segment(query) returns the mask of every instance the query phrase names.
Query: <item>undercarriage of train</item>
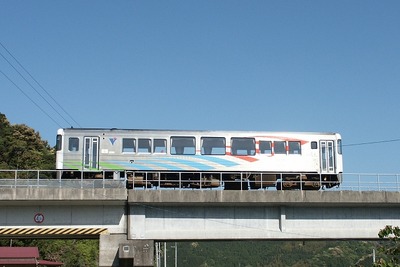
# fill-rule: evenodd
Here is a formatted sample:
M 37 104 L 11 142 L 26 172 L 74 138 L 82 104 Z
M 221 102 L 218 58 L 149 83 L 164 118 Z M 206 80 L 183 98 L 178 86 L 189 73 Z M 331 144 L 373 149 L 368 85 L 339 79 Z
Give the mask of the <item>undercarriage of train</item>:
M 241 190 L 275 188 L 278 190 L 292 190 L 296 189 L 305 190 L 318 190 L 322 188 L 330 188 L 339 185 L 338 177 L 334 175 L 304 174 L 294 173 L 254 173 L 250 172 L 234 173 L 187 172 L 186 172 L 127 172 L 127 188 L 143 187 L 148 188 L 190 188 L 194 189 L 209 188 L 221 188 L 225 190 Z
M 304 190 L 317 190 L 337 186 L 341 183 L 338 175 L 334 174 L 300 173 L 266 173 L 244 172 L 162 172 L 122 171 L 86 172 L 72 171 L 64 171 L 61 178 L 68 179 L 125 179 L 127 189 L 140 188 L 172 188 L 195 189 L 218 188 L 226 190 L 249 190 L 271 188 L 275 188 L 278 190 L 293 190 L 297 189 Z

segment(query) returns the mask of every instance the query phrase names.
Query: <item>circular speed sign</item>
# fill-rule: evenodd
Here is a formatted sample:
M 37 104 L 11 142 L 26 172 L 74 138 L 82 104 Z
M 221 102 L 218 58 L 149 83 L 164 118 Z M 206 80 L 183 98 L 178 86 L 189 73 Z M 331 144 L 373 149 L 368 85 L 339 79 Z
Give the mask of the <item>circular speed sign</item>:
M 37 223 L 43 223 L 44 219 L 44 215 L 41 213 L 36 213 L 34 216 L 34 222 Z

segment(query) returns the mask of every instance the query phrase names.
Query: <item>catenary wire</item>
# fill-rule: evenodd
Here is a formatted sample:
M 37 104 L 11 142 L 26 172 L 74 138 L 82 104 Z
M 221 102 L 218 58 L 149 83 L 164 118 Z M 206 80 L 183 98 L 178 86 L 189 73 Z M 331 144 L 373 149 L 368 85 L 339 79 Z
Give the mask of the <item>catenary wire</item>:
M 5 57 L 3 53 L 0 52 L 0 54 L 7 63 L 24 79 L 26 83 L 28 83 L 31 88 L 50 106 L 65 122 L 71 126 L 73 125 L 54 107 L 37 89 L 23 76 L 21 72 L 17 70 L 13 64 Z M 66 112 L 50 94 L 41 86 L 38 82 L 20 63 L 7 49 L 0 41 L 0 44 L 7 52 L 19 65 L 43 90 L 66 114 L 79 126 L 79 124 L 70 116 L 68 112 Z
M 56 124 L 61 128 L 63 127 L 53 118 L 43 109 L 28 95 L 14 82 L 1 70 L 0 71 L 6 78 L 7 79 L 22 93 L 38 108 L 49 118 Z
M 40 92 L 34 88 L 32 84 L 16 69 L 0 51 L 0 54 L 9 64 L 25 81 L 25 82 L 29 84 L 33 90 L 35 90 L 36 93 L 52 108 L 67 124 L 71 125 L 69 121 L 68 121 L 56 110 L 52 104 L 48 102 Z
M 382 140 L 378 141 L 374 141 L 358 143 L 346 144 L 341 145 L 344 146 L 348 146 L 346 147 L 353 146 L 357 146 L 368 145 L 384 143 L 399 142 L 400 140 L 400 138 L 398 139 Z
M 6 47 L 0 42 L 0 44 L 4 49 L 17 63 L 31 78 L 31 79 L 35 81 L 38 86 L 45 92 L 47 96 L 51 98 L 58 107 L 78 126 L 81 127 L 79 123 L 60 105 L 56 99 L 52 97 L 50 93 L 38 82 L 24 66 L 20 63 Z
M 38 81 L 33 77 L 30 73 L 12 54 L 0 41 L 0 44 L 3 48 L 17 63 L 38 85 L 46 94 L 47 96 L 51 98 L 58 107 L 78 126 L 81 127 L 79 123 L 64 109 Z M 0 51 L 0 54 L 8 63 L 39 95 L 65 122 L 71 126 L 73 125 L 53 107 L 54 106 L 46 100 L 42 94 L 20 73 L 4 55 Z M 400 137 L 399 139 L 395 139 L 375 141 L 357 143 L 347 144 L 341 145 L 344 147 L 357 146 L 377 144 L 381 143 L 400 142 Z M 41 108 L 19 87 L 3 72 L 1 71 L 4 76 L 11 82 L 27 97 L 48 116 L 50 116 Z M 59 123 L 55 123 L 61 127 Z M 52 118 L 51 118 L 54 122 L 56 121 Z

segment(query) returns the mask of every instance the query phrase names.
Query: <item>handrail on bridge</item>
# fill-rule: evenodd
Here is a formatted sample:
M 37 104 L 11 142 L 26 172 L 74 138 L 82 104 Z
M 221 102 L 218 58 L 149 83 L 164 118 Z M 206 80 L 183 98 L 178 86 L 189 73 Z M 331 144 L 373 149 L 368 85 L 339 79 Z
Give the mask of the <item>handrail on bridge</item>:
M 86 173 L 93 173 L 93 171 L 74 171 L 80 173 L 79 178 L 75 179 L 67 179 L 61 178 L 62 171 L 58 170 L 0 170 L 0 188 L 34 187 L 63 188 L 123 188 L 127 187 L 136 190 L 157 190 L 161 189 L 188 190 L 221 190 L 225 189 L 246 190 L 282 190 L 282 185 L 277 189 L 276 185 L 280 182 L 283 173 L 255 173 L 243 172 L 239 175 L 232 172 L 232 176 L 236 175 L 236 179 L 230 180 L 223 180 L 222 173 L 217 172 L 213 173 L 200 173 L 195 178 L 187 179 L 185 172 L 175 172 L 176 175 L 168 178 L 162 177 L 163 172 L 141 172 L 138 174 L 131 171 L 126 171 L 119 177 L 111 179 L 107 179 L 105 173 L 110 170 L 98 171 L 99 175 L 92 179 L 84 179 Z M 325 189 L 331 191 L 395 191 L 400 192 L 400 174 L 390 173 L 343 173 L 341 186 Z M 298 183 L 297 190 L 306 190 L 304 186 L 307 181 L 303 179 L 303 174 L 297 174 L 300 181 L 292 181 L 292 183 Z M 320 176 L 320 184 L 322 184 L 322 176 Z M 320 190 L 325 190 L 323 186 Z
M 91 179 L 83 179 L 83 174 L 81 179 L 61 179 L 62 171 L 58 170 L 0 170 L 0 188 L 16 188 L 23 187 L 40 188 L 44 187 L 51 188 L 125 188 L 125 181 L 120 179 L 121 180 L 112 180 L 103 178 Z

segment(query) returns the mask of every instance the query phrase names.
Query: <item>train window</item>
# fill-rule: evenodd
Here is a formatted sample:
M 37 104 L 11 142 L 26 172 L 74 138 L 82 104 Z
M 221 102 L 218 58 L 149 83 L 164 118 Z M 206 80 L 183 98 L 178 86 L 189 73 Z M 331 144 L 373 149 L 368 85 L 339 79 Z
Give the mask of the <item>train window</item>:
M 69 151 L 79 151 L 79 138 L 75 137 L 71 137 L 70 136 L 69 141 L 68 147 Z
M 153 142 L 153 152 L 156 153 L 164 153 L 164 155 L 167 151 L 166 144 L 166 140 L 164 139 L 154 139 Z
M 339 139 L 337 141 L 337 148 L 338 154 L 342 154 L 342 141 L 343 140 Z
M 255 155 L 255 139 L 253 138 L 232 138 L 231 141 L 231 154 L 234 155 Z
M 289 149 L 287 150 L 289 150 L 289 154 L 301 154 L 301 143 L 298 141 L 289 141 L 288 144 Z
M 171 137 L 171 149 L 170 153 L 173 155 L 194 155 L 196 151 L 195 148 L 195 138 L 193 137 Z
M 56 150 L 58 151 L 62 150 L 62 137 L 61 135 L 57 135 L 56 140 Z
M 316 141 L 312 141 L 311 144 L 311 149 L 318 149 L 318 143 Z
M 226 149 L 226 145 L 225 138 L 221 137 L 202 137 L 201 140 L 201 154 L 204 155 L 225 155 Z
M 123 138 L 122 141 L 122 152 L 127 153 L 135 153 L 136 151 L 136 140 L 132 138 Z
M 151 153 L 151 149 L 152 145 L 151 144 L 151 140 L 149 139 L 138 139 L 138 153 Z
M 260 141 L 259 144 L 260 153 L 263 154 L 272 154 L 272 148 L 271 141 Z
M 275 141 L 274 144 L 274 153 L 277 154 L 286 154 L 286 142 L 284 141 Z

